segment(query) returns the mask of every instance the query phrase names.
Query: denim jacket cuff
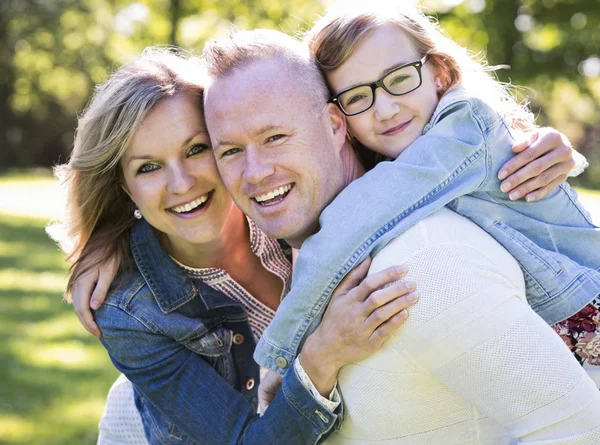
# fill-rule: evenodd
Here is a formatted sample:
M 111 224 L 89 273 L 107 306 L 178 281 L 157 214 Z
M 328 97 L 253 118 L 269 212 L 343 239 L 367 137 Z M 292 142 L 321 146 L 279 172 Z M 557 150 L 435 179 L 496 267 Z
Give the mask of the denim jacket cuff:
M 285 375 L 282 386 L 282 392 L 286 399 L 300 414 L 311 422 L 319 432 L 320 435 L 324 435 L 338 428 L 342 421 L 343 417 L 343 403 L 340 403 L 335 412 L 331 412 L 318 402 L 307 387 L 303 384 L 294 366 Z
M 283 376 L 292 366 L 296 356 L 291 352 L 275 345 L 267 340 L 265 332 L 259 340 L 256 346 L 254 354 L 254 360 L 261 366 L 269 369 Z

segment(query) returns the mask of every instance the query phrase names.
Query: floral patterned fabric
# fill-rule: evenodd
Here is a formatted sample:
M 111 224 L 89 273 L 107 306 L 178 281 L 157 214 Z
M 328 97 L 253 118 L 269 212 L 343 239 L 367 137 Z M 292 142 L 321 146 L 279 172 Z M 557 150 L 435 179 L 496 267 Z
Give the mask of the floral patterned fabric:
M 571 317 L 552 326 L 553 328 L 565 342 L 581 365 L 600 366 L 600 295 L 580 311 Z

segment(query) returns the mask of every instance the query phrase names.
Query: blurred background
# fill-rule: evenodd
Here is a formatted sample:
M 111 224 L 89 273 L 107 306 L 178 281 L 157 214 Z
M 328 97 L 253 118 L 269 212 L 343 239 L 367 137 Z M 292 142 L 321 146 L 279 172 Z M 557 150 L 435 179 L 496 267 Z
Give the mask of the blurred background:
M 95 84 L 102 82 L 113 69 L 153 43 L 175 44 L 200 53 L 205 40 L 226 34 L 232 23 L 240 29 L 263 27 L 294 33 L 306 29 L 331 1 L 307 0 L 284 2 L 277 0 L 150 0 L 136 2 L 117 0 L 1 0 L 0 11 L 0 444 L 95 444 L 97 426 L 107 391 L 117 375 L 99 342 L 80 326 L 70 306 L 61 301 L 67 268 L 60 253 L 42 230 L 49 220 L 60 214 L 61 198 L 49 167 L 68 159 L 77 115 L 86 105 Z M 523 87 L 518 93 L 529 100 L 540 125 L 550 125 L 564 132 L 591 163 L 584 175 L 569 182 L 577 186 L 583 201 L 598 217 L 600 204 L 600 131 L 600 4 L 592 0 L 428 0 L 421 2 L 459 44 L 486 55 L 491 65 L 506 64 L 512 68 L 498 72 L 500 79 Z

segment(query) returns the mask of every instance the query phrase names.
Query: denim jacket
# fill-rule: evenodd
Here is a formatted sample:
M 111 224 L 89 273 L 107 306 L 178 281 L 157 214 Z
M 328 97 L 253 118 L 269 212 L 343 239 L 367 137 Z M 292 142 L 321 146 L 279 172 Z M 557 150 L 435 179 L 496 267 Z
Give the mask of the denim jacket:
M 162 248 L 148 223 L 141 219 L 132 229 L 130 244 L 134 262 L 115 282 L 103 306 L 95 312 L 95 319 L 103 333 L 101 340 L 115 366 L 133 383 L 137 406 L 141 415 L 147 437 L 152 444 L 314 444 L 331 431 L 341 417 L 324 409 L 301 382 L 294 368 L 285 374 L 282 386 L 263 417 L 257 415 L 259 370 L 252 357 L 255 344 L 246 314 L 241 305 L 198 280 L 190 279 L 171 259 Z
M 295 266 L 291 290 L 280 306 L 274 319 L 259 341 L 254 357 L 259 364 L 282 373 L 286 371 L 276 363 L 290 362 L 298 352 L 304 340 L 317 326 L 334 289 L 346 274 L 369 254 L 374 255 L 390 241 L 422 219 L 445 206 L 472 220 L 490 234 L 514 256 L 521 266 L 526 281 L 528 301 L 534 310 L 551 325 L 574 314 L 600 293 L 600 232 L 576 198 L 576 193 L 565 183 L 539 202 L 511 201 L 501 191 L 496 172 L 512 155 L 513 139 L 503 119 L 483 101 L 469 96 L 459 87 L 442 98 L 422 135 L 394 161 L 382 162 L 344 189 L 320 215 L 320 231 L 304 242 Z

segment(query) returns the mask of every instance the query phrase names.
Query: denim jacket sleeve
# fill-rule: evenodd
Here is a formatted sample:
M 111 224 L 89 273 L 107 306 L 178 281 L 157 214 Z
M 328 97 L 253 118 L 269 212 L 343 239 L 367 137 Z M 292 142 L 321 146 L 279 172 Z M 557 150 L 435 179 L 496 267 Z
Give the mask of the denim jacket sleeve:
M 332 293 L 344 276 L 370 253 L 375 254 L 391 240 L 420 220 L 433 213 L 457 197 L 479 190 L 500 187 L 494 172 L 510 157 L 510 142 L 505 153 L 491 154 L 487 138 L 491 126 L 505 125 L 501 118 L 479 102 L 461 95 L 441 101 L 431 121 L 425 129 L 425 134 L 412 143 L 394 162 L 382 162 L 343 190 L 320 216 L 320 231 L 305 241 L 295 266 L 291 292 L 283 300 L 274 319 L 263 335 L 255 351 L 255 360 L 260 364 L 281 373 L 286 371 L 277 364 L 291 363 L 306 338 L 318 325 Z M 512 140 L 506 129 L 507 140 Z
M 255 444 L 315 444 L 336 426 L 337 415 L 326 410 L 313 398 L 293 369 L 284 376 L 282 387 L 263 416 L 259 417 L 253 406 L 222 377 L 214 369 L 206 360 L 176 340 L 162 333 L 159 328 L 150 325 L 119 307 L 105 302 L 102 308 L 102 342 L 116 367 L 127 376 L 141 395 L 149 400 L 179 430 L 178 439 L 183 443 Z M 166 437 L 159 443 L 171 443 Z

